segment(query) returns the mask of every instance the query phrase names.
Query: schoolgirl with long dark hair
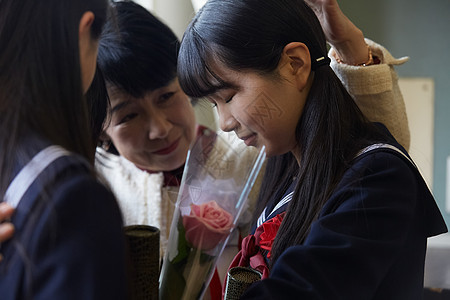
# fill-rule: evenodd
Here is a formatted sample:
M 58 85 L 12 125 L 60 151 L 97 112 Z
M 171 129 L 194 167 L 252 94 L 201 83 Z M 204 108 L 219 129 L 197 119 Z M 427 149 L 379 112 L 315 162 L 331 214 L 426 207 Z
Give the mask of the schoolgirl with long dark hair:
M 89 119 L 89 110 L 100 108 L 87 100 L 99 95 L 100 89 L 84 96 L 95 76 L 98 40 L 107 16 L 108 4 L 106 0 L 1 0 L 0 5 L 0 112 L 0 201 L 5 202 L 16 209 L 10 220 L 16 230 L 12 239 L 1 244 L 2 262 L 0 266 L 0 299 L 122 299 L 126 298 L 125 263 L 125 250 L 120 210 L 112 194 L 97 179 L 93 168 L 96 134 L 90 127 L 98 124 Z
M 427 237 L 446 232 L 446 226 L 431 194 L 407 152 L 392 136 L 383 124 L 368 122 L 330 67 L 324 34 L 314 13 L 304 1 L 238 0 L 210 0 L 194 18 L 183 37 L 179 57 L 178 72 L 182 88 L 192 97 L 206 97 L 217 106 L 221 127 L 224 131 L 233 131 L 249 146 L 260 147 L 265 145 L 269 159 L 255 217 L 261 226 L 256 241 L 270 271 L 270 277 L 252 286 L 244 298 L 267 299 L 421 299 L 423 285 L 423 271 Z M 275 217 L 282 220 L 273 241 L 264 239 L 269 233 L 264 231 L 264 224 L 274 223 Z

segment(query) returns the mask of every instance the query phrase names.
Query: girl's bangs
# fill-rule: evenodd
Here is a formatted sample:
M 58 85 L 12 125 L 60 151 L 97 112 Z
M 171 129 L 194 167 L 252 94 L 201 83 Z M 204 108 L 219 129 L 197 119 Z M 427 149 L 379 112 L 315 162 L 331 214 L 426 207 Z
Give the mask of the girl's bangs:
M 192 29 L 190 32 L 185 34 L 180 50 L 178 60 L 178 75 L 180 86 L 188 96 L 195 98 L 205 97 L 227 86 L 226 82 L 223 80 L 213 71 L 212 62 L 220 60 L 213 54 L 218 52 L 215 47 L 211 47 L 208 43 L 202 40 L 198 35 L 192 34 Z

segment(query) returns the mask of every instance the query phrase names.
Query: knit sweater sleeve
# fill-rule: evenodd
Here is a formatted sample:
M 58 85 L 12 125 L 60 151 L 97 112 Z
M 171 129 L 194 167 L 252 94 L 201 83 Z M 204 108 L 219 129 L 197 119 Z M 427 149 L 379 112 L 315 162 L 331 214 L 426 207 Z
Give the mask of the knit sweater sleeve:
M 329 54 L 331 61 L 331 67 L 343 83 L 347 90 L 353 97 L 355 101 L 364 114 L 368 117 L 370 121 L 383 123 L 403 147 L 408 150 L 410 145 L 410 135 L 405 105 L 398 83 L 398 78 L 394 66 L 403 64 L 408 60 L 408 56 L 397 59 L 392 56 L 384 47 L 366 38 L 366 42 L 372 50 L 373 55 L 380 59 L 380 64 L 364 67 L 348 65 L 337 62 L 334 57 L 334 49 L 331 48 Z

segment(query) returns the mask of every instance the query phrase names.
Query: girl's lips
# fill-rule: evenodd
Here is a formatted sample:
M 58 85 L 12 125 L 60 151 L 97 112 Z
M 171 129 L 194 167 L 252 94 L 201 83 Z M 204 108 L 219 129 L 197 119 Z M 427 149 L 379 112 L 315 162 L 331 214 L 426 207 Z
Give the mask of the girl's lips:
M 177 139 L 176 141 L 167 147 L 153 152 L 153 154 L 161 155 L 165 155 L 169 154 L 175 150 L 178 146 L 180 139 Z
M 256 134 L 252 134 L 252 135 L 244 137 L 242 139 L 247 146 L 256 146 L 256 136 L 257 138 Z

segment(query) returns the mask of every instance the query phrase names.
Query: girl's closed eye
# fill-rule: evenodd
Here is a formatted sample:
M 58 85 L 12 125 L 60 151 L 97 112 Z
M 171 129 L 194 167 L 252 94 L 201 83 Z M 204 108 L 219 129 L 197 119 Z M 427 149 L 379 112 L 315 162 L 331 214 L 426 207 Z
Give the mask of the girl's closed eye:
M 227 103 L 230 103 L 233 99 L 234 96 L 232 96 L 224 99 L 227 99 L 223 102 Z M 215 101 L 211 101 L 213 105 L 213 107 L 217 107 L 217 103 Z
M 211 103 L 213 108 L 217 107 L 217 101 L 214 99 L 218 99 L 219 102 L 224 103 L 222 102 L 227 103 L 231 102 L 234 96 L 233 94 L 232 96 L 226 97 L 214 96 L 207 97 L 208 101 Z

